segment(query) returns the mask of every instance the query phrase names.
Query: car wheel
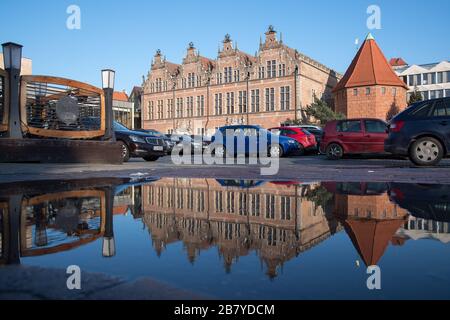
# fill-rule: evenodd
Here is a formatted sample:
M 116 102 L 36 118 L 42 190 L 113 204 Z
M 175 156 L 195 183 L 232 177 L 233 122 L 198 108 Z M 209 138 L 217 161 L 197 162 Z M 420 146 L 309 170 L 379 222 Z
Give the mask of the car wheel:
M 344 154 L 344 150 L 343 150 L 342 146 L 336 143 L 331 143 L 333 144 L 328 145 L 326 149 L 326 155 L 328 159 L 333 160 L 338 160 L 342 158 Z
M 303 145 L 301 144 L 300 143 L 297 151 L 297 153 L 300 157 L 301 156 L 305 155 L 305 149 Z
M 439 163 L 443 157 L 444 151 L 441 143 L 437 139 L 430 137 L 423 137 L 414 142 L 411 147 L 409 156 L 411 161 L 415 164 L 421 166 L 431 166 L 435 165 Z
M 123 162 L 128 162 L 130 158 L 130 152 L 128 147 L 125 142 L 121 141 L 119 141 L 119 142 L 121 146 L 121 150 Z
M 153 162 L 158 160 L 160 158 L 157 156 L 146 156 L 148 157 L 143 157 L 144 160 L 149 162 Z
M 216 156 L 220 158 L 224 158 L 226 154 L 226 148 L 222 145 L 218 145 L 220 146 L 215 147 L 214 151 L 215 155 Z
M 270 147 L 269 154 L 271 158 L 282 158 L 284 153 L 283 150 L 283 148 L 279 145 L 274 145 Z

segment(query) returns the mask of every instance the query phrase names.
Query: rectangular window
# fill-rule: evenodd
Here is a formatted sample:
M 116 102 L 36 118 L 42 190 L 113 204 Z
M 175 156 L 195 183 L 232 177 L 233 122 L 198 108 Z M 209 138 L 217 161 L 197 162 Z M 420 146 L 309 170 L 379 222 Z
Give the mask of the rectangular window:
M 279 77 L 282 77 L 286 76 L 286 65 L 284 64 L 279 64 Z
M 397 88 L 392 88 L 392 95 L 395 96 L 397 95 Z
M 194 97 L 188 97 L 187 100 L 187 116 L 189 117 L 193 117 L 194 113 Z
M 450 97 L 450 89 L 446 89 L 445 92 L 445 97 Z
M 282 220 L 290 220 L 291 202 L 291 201 L 290 197 L 281 197 L 281 209 L 280 211 Z
M 259 112 L 260 110 L 260 93 L 259 89 L 256 89 L 251 91 L 251 112 Z
M 280 108 L 282 111 L 289 110 L 290 108 L 290 87 L 288 86 L 284 87 L 281 87 L 280 90 Z
M 442 72 L 438 72 L 437 75 L 437 83 L 439 83 L 439 84 L 444 82 L 443 75 L 444 77 L 444 73 Z
M 183 98 L 177 98 L 177 102 L 176 115 L 177 118 L 182 118 L 183 116 Z
M 273 88 L 266 88 L 265 96 L 266 98 L 266 111 L 274 111 L 275 109 L 275 89 Z
M 258 194 L 251 194 L 250 197 L 250 203 L 251 209 L 250 207 L 251 216 L 259 217 L 260 215 L 260 199 L 262 197 Z
M 155 119 L 154 118 L 154 103 L 155 102 L 151 101 L 150 100 L 149 105 L 148 111 L 149 115 L 148 119 L 151 120 Z
M 259 69 L 259 79 L 264 79 L 265 77 L 265 70 L 264 66 L 260 66 Z
M 239 113 L 247 113 L 247 92 L 245 91 L 239 91 Z
M 223 195 L 222 191 L 215 191 L 215 208 L 216 212 L 223 212 Z
M 359 120 L 351 120 L 347 121 L 342 121 L 338 123 L 337 128 L 337 132 L 348 132 L 353 133 L 362 132 L 361 121 Z
M 163 100 L 159 100 L 158 103 L 158 119 L 163 119 L 164 117 L 163 109 L 163 105 L 164 101 Z
M 422 93 L 422 96 L 424 100 L 428 100 L 429 98 L 429 92 L 428 91 L 424 91 L 420 93 Z
M 436 73 L 429 73 L 429 84 L 436 84 Z
M 275 218 L 275 196 L 273 195 L 266 195 L 266 219 L 270 219 L 274 220 Z
M 235 200 L 234 193 L 235 192 L 229 191 L 227 193 L 227 213 L 234 214 L 235 212 L 235 203 L 234 198 Z
M 227 93 L 227 114 L 234 114 L 234 92 L 230 92 L 232 93 Z
M 382 87 L 381 90 L 382 95 L 385 95 L 386 93 L 386 87 Z
M 358 89 L 353 89 L 353 95 L 356 96 L 358 95 Z
M 240 74 L 239 70 L 234 70 L 234 81 L 236 82 L 240 82 Z
M 222 93 L 218 93 L 220 94 L 215 94 L 215 114 L 218 115 L 222 115 Z
M 370 95 L 371 93 L 371 89 L 372 88 L 368 87 L 366 89 L 366 95 Z

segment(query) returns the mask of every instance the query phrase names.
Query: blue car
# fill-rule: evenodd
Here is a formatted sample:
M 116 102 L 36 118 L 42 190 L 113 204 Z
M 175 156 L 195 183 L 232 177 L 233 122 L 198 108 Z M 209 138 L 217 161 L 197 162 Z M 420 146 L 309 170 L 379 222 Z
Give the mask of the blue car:
M 299 151 L 299 145 L 297 141 L 291 138 L 274 134 L 267 130 L 259 126 L 251 125 L 236 125 L 234 126 L 226 126 L 219 128 L 215 135 L 212 138 L 212 142 L 211 147 L 214 147 L 214 152 L 217 157 L 223 157 L 227 154 L 241 155 L 260 154 L 266 153 L 272 157 L 282 157 Z

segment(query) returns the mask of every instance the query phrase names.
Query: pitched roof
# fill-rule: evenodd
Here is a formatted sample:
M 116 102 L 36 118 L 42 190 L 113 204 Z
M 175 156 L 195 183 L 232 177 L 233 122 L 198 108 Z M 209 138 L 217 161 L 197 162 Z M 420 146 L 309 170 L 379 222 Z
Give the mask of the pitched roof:
M 397 219 L 380 220 L 368 219 L 356 219 L 350 218 L 344 221 L 344 227 L 352 242 L 366 265 L 367 266 L 377 265 L 396 232 L 405 222 L 405 218 Z
M 395 73 L 371 34 L 369 34 L 342 79 L 333 90 L 334 92 L 345 88 L 376 85 L 399 86 L 407 89 L 406 85 Z
M 389 62 L 390 65 L 394 67 L 403 66 L 409 65 L 404 61 L 401 57 L 399 58 L 391 58 Z
M 120 101 L 128 101 L 128 95 L 124 92 L 114 92 L 113 95 L 113 100 Z

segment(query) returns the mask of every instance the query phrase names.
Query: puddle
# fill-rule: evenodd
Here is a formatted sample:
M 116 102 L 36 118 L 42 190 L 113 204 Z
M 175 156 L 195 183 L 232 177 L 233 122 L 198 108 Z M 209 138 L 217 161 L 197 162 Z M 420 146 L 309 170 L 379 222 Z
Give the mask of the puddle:
M 229 299 L 345 299 L 397 299 L 416 298 L 435 299 L 450 298 L 450 185 L 405 184 L 399 183 L 330 182 L 304 183 L 296 181 L 277 182 L 248 180 L 186 179 L 174 178 L 148 179 L 144 180 L 95 179 L 61 182 L 18 183 L 0 186 L 0 280 L 11 266 L 21 266 L 64 270 L 71 265 L 78 265 L 86 274 L 98 273 L 132 282 L 142 278 L 151 278 L 181 289 L 207 296 Z M 368 290 L 367 285 L 367 266 L 379 265 L 381 273 L 381 290 Z M 49 290 L 49 283 L 32 283 L 33 290 Z M 0 282 L 1 289 L 14 292 L 14 288 L 3 288 Z M 26 285 L 22 284 L 21 292 L 27 291 Z

